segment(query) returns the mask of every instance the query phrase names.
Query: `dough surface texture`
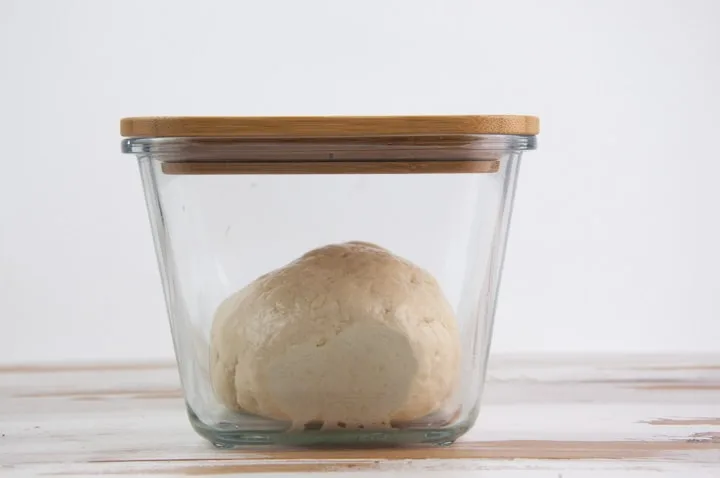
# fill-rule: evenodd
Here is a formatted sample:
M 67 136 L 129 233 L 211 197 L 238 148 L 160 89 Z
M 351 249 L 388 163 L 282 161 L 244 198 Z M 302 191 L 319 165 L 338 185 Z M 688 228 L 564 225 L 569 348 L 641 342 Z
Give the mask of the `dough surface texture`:
M 437 282 L 428 272 L 376 245 L 361 241 L 325 246 L 311 251 L 284 267 L 263 275 L 224 301 L 216 311 L 210 337 L 210 370 L 213 389 L 220 402 L 228 408 L 274 419 L 292 421 L 293 428 L 301 429 L 310 422 L 323 422 L 323 428 L 382 428 L 390 426 L 390 422 L 415 420 L 440 409 L 454 392 L 459 375 L 460 342 L 454 313 Z

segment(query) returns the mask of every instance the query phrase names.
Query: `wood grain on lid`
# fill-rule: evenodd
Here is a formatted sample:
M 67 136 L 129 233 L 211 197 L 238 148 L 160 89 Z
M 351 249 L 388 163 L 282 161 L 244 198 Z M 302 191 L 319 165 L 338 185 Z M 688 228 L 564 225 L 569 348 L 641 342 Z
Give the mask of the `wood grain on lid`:
M 539 120 L 536 116 L 514 115 L 463 115 L 459 116 L 329 116 L 307 117 L 135 117 L 121 119 L 121 135 L 125 137 L 344 137 L 374 135 L 442 135 L 465 134 L 536 135 L 539 131 Z

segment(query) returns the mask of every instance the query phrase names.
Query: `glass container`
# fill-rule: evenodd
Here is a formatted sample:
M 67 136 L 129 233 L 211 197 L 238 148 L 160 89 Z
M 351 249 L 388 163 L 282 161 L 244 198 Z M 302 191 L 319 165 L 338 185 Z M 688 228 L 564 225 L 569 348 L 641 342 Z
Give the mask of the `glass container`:
M 531 116 L 410 116 L 402 117 L 168 117 L 126 118 L 121 121 L 122 151 L 137 156 L 188 415 L 194 430 L 220 448 L 248 445 L 341 446 L 391 446 L 407 444 L 450 444 L 474 425 L 479 410 L 515 186 L 522 152 L 535 148 L 539 119 Z

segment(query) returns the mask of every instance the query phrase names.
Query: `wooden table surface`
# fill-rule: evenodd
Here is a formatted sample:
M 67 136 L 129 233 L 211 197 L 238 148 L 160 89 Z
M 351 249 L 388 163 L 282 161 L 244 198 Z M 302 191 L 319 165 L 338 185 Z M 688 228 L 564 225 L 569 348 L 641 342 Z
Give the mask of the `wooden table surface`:
M 217 450 L 194 433 L 187 422 L 175 366 L 164 364 L 0 367 L 0 476 L 92 476 L 102 474 L 126 476 L 167 476 L 273 474 L 268 476 L 300 477 L 321 474 L 329 476 L 472 477 L 546 477 L 550 478 L 649 477 L 720 478 L 720 356 L 493 357 L 489 381 L 477 427 L 455 445 L 444 448 L 332 451 L 273 450 Z

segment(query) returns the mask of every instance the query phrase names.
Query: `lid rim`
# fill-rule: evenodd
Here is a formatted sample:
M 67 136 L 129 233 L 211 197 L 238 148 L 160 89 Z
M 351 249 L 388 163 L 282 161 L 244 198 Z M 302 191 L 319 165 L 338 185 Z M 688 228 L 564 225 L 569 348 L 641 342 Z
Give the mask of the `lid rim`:
M 353 137 L 376 135 L 393 135 L 398 136 L 432 134 L 448 135 L 487 134 L 533 136 L 539 134 L 539 117 L 526 115 L 461 115 L 457 116 L 305 116 L 249 117 L 130 117 L 121 119 L 121 136 L 126 137 L 170 138 L 187 137 L 256 137 L 260 138 L 287 137 Z

